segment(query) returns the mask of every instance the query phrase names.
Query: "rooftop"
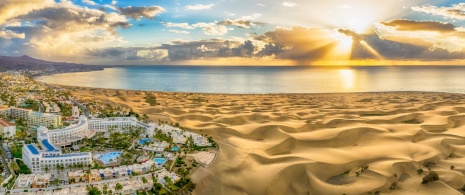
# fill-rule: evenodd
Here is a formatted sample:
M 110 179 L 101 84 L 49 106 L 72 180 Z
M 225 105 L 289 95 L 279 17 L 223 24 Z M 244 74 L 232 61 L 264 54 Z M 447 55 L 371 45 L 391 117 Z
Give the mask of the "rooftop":
M 43 139 L 41 142 L 43 146 L 47 149 L 47 151 L 51 152 L 52 151 L 60 151 L 47 140 L 49 139 Z
M 36 149 L 34 145 L 30 144 L 28 144 L 27 147 L 31 152 L 33 154 L 38 155 L 39 153 L 37 149 Z
M 15 126 L 14 124 L 10 123 L 10 122 L 3 119 L 0 119 L 0 125 L 4 127 Z

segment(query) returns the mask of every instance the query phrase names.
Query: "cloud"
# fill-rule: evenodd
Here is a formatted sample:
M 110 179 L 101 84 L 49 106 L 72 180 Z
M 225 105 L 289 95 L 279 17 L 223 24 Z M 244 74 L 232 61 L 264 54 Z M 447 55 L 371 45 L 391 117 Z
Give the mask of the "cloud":
M 443 33 L 450 32 L 454 32 L 456 27 L 452 24 L 448 23 L 433 21 L 417 21 L 409 20 L 400 19 L 396 20 L 392 20 L 387 22 L 381 22 L 382 25 L 393 27 L 397 30 L 402 31 L 434 31 Z
M 36 10 L 41 9 L 45 7 L 52 6 L 55 2 L 52 0 L 4 0 L 0 1 L 0 25 L 4 23 L 8 20 L 24 14 L 26 14 L 33 10 Z
M 437 16 L 443 16 L 447 18 L 464 20 L 465 18 L 465 3 L 458 3 L 460 4 L 455 4 L 450 7 L 438 7 L 430 5 L 418 6 L 416 6 L 412 7 L 412 10 L 417 12 L 421 12 Z
M 284 2 L 283 1 L 282 6 L 291 8 L 294 7 L 298 6 L 299 4 L 291 2 Z
M 173 30 L 168 30 L 168 32 L 170 32 L 180 34 L 189 34 L 191 33 L 187 31 Z
M 264 25 L 264 23 L 258 22 L 253 22 L 246 20 L 239 19 L 233 20 L 228 19 L 221 21 L 217 24 L 228 26 L 235 26 L 241 28 L 249 28 L 253 26 L 260 25 Z
M 126 17 L 116 12 L 108 13 L 101 10 L 78 6 L 69 1 L 63 1 L 38 9 L 30 10 L 28 13 L 17 16 L 8 20 L 7 24 L 14 23 L 17 21 L 21 21 L 20 25 L 4 25 L 4 30 L 0 39 L 10 38 L 14 38 L 8 48 L 2 47 L 4 49 L 15 51 L 25 54 L 32 54 L 45 59 L 67 61 L 70 59 L 82 59 L 81 56 L 84 51 L 106 46 L 111 45 L 116 45 L 124 43 L 123 38 L 117 35 L 116 28 L 127 28 L 131 25 Z
M 10 30 L 3 30 L 5 31 L 0 31 L 0 38 L 9 39 L 17 38 L 18 39 L 24 39 L 25 37 L 25 33 L 16 33 Z
M 193 29 L 195 28 L 187 23 L 176 23 L 168 22 L 164 22 L 163 25 L 165 25 L 167 27 L 173 27 L 187 29 Z
M 110 9 L 114 11 L 118 11 L 118 8 L 116 6 L 107 4 L 104 4 L 103 7 Z
M 136 55 L 142 59 L 150 61 L 164 61 L 168 60 L 169 54 L 168 55 L 168 50 L 164 49 L 155 49 L 151 50 L 138 50 L 136 53 Z
M 97 5 L 97 3 L 93 2 L 95 1 L 89 0 L 82 0 L 82 2 L 88 5 Z
M 144 7 L 144 6 L 139 7 L 127 6 L 129 7 L 119 8 L 120 13 L 123 15 L 130 17 L 134 19 L 147 18 L 151 19 L 158 15 L 159 14 L 165 11 L 165 9 L 159 6 Z
M 397 40 L 408 41 L 409 39 L 416 38 L 433 44 L 430 49 L 440 48 L 445 49 L 452 52 L 456 51 L 460 51 L 464 49 L 465 41 L 465 31 L 461 28 L 449 23 L 445 23 L 436 21 L 423 21 L 401 20 L 394 20 L 386 22 L 382 22 L 377 27 L 383 37 L 388 37 L 392 40 Z
M 262 14 L 258 13 L 253 13 L 255 14 L 240 17 L 239 20 L 255 20 L 262 16 Z
M 206 10 L 210 9 L 215 5 L 213 4 L 196 4 L 194 5 L 187 5 L 185 8 L 188 10 L 196 10 L 194 11 L 202 10 Z
M 202 23 L 198 23 L 191 25 L 194 27 L 198 28 L 202 28 L 205 34 L 208 35 L 223 35 L 227 33 L 229 29 L 225 26 L 223 25 L 219 25 L 215 22 L 206 23 L 200 22 Z

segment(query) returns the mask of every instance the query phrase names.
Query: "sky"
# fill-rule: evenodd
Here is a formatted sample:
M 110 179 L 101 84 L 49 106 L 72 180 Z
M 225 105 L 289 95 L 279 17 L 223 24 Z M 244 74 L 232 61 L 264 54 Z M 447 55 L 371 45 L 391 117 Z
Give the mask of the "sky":
M 292 65 L 298 66 L 318 65 L 465 65 L 465 3 L 455 0 L 295 0 L 97 0 L 0 0 L 0 55 L 11 56 L 27 55 L 45 60 L 105 65 Z

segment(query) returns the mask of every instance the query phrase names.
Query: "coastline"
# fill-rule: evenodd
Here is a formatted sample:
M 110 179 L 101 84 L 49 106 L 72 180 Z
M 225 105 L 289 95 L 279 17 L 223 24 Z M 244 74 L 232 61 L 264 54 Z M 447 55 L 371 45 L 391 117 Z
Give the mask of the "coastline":
M 384 192 L 428 194 L 436 191 L 455 195 L 465 182 L 459 179 L 450 179 L 456 174 L 465 176 L 449 168 L 453 164 L 456 170 L 465 170 L 465 164 L 459 162 L 465 153 L 457 149 L 465 139 L 463 115 L 465 111 L 465 94 L 436 92 L 371 92 L 349 93 L 285 94 L 225 94 L 166 92 L 59 86 L 70 90 L 80 99 L 100 100 L 107 103 L 128 107 L 141 114 L 147 114 L 152 121 L 160 120 L 178 123 L 189 131 L 212 136 L 221 150 L 208 168 L 199 167 L 190 174 L 197 186 L 193 194 L 281 194 L 289 192 L 296 194 L 340 194 L 345 193 L 358 194 L 379 191 Z M 350 183 L 342 186 L 329 179 L 348 170 L 355 170 L 366 165 L 371 167 L 359 177 L 348 175 Z M 421 184 L 421 178 L 428 173 L 428 169 L 439 173 L 441 182 L 425 185 Z M 156 97 L 156 105 L 150 106 L 144 99 L 149 95 Z M 415 173 L 419 167 L 426 171 L 423 175 Z M 437 165 L 430 167 L 423 166 L 427 162 L 433 162 Z M 394 182 L 399 188 L 389 189 Z M 346 182 L 344 177 L 337 182 Z M 457 141 L 447 141 L 452 138 Z

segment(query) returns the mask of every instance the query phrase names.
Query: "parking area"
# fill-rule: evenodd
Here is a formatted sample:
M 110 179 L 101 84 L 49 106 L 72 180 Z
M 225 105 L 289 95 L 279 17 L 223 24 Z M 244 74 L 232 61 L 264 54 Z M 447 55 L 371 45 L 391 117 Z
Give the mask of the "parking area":
M 9 169 L 8 166 L 8 162 L 12 160 L 13 158 L 12 154 L 11 153 L 11 149 L 7 146 L 0 142 L 2 154 L 1 158 L 2 164 L 4 167 L 5 176 L 7 177 L 11 174 Z

